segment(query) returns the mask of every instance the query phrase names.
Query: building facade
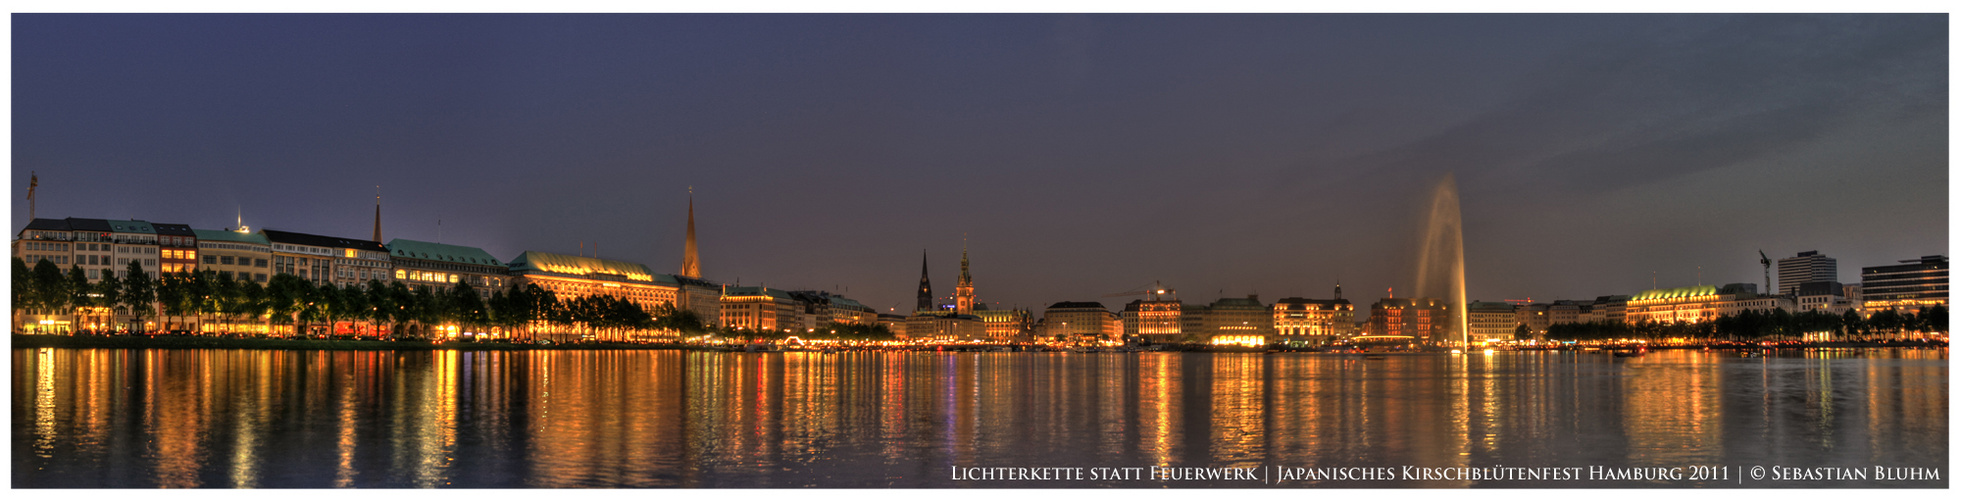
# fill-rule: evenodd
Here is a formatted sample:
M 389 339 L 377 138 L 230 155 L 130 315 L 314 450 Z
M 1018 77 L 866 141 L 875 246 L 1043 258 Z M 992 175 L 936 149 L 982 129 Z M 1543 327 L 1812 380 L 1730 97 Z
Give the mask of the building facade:
M 513 286 L 537 285 L 542 289 L 551 291 L 561 300 L 572 300 L 588 296 L 602 295 L 628 301 L 651 313 L 662 304 L 672 305 L 676 303 L 679 287 L 649 270 L 645 265 L 620 261 L 533 251 L 525 251 L 517 257 L 506 261 Z
M 1150 343 L 1176 343 L 1185 341 L 1183 326 L 1183 304 L 1177 300 L 1163 300 L 1144 299 L 1132 301 L 1126 305 L 1121 316 L 1123 321 L 1124 333 L 1127 337 L 1135 337 Z
M 193 229 L 197 237 L 199 265 L 200 269 L 209 270 L 238 281 L 251 282 L 263 285 L 268 283 L 271 257 L 270 244 L 264 235 L 232 231 Z
M 197 271 L 199 263 L 198 256 L 199 249 L 195 232 L 187 225 L 181 224 L 151 223 L 151 225 L 156 234 L 159 247 L 158 269 L 163 273 L 188 273 Z
M 1381 299 L 1370 307 L 1369 334 L 1373 336 L 1396 337 L 1408 337 L 1419 340 L 1432 340 L 1446 336 L 1446 307 L 1441 299 L 1427 298 L 1390 298 Z
M 1816 251 L 1799 252 L 1795 257 L 1777 259 L 1777 295 L 1796 296 L 1800 284 L 1812 282 L 1838 282 L 1836 259 L 1823 255 Z
M 374 266 L 343 266 L 336 272 L 338 281 L 342 274 L 352 274 L 346 278 L 366 283 L 371 278 L 385 283 L 393 279 L 412 286 L 431 286 L 441 290 L 465 283 L 473 288 L 481 300 L 488 300 L 493 292 L 508 289 L 511 283 L 508 266 L 478 247 L 434 243 L 397 238 L 384 245 L 393 275 L 383 272 L 378 277 Z
M 1097 302 L 1065 302 L 1052 303 L 1045 311 L 1040 321 L 1042 340 L 1072 343 L 1100 343 L 1121 341 L 1122 330 L 1119 317 Z
M 1943 255 L 1933 255 L 1911 260 L 1903 260 L 1897 265 L 1866 267 L 1861 272 L 1860 292 L 1864 301 L 1861 307 L 1863 313 L 1869 316 L 1877 311 L 1889 309 L 1908 312 L 1935 305 L 1945 306 L 1948 301 L 1948 261 Z
M 1293 347 L 1324 346 L 1353 336 L 1354 306 L 1344 299 L 1319 300 L 1294 297 L 1281 299 L 1272 305 L 1273 343 Z
M 1518 320 L 1514 305 L 1503 302 L 1472 302 L 1467 305 L 1470 329 L 1469 342 L 1474 343 L 1486 343 L 1512 340 L 1517 332 Z
M 761 286 L 745 287 L 726 287 L 720 296 L 720 324 L 725 328 L 743 331 L 782 333 L 796 333 L 805 331 L 804 318 L 805 304 L 792 296 L 788 291 Z

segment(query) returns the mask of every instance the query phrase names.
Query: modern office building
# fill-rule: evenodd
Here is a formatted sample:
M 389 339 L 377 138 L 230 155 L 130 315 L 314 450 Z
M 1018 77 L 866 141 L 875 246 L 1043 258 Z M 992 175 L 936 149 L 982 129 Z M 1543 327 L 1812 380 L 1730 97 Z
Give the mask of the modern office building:
M 1798 288 L 1802 283 L 1817 282 L 1838 282 L 1836 259 L 1823 255 L 1816 251 L 1799 252 L 1795 257 L 1777 259 L 1777 295 L 1793 296 L 1798 293 Z
M 377 276 L 372 266 L 344 266 L 338 273 L 354 273 L 350 278 L 365 284 L 370 278 L 388 282 L 391 278 L 412 286 L 431 286 L 441 290 L 465 283 L 473 288 L 482 300 L 488 300 L 493 292 L 508 289 L 510 283 L 509 266 L 477 247 L 427 242 L 397 238 L 385 244 L 393 274 L 392 278 L 385 273 Z
M 1942 255 L 1933 255 L 1909 260 L 1903 260 L 1897 265 L 1866 267 L 1862 269 L 1859 293 L 1863 296 L 1864 302 L 1861 308 L 1867 316 L 1880 310 L 1891 309 L 1904 312 L 1915 311 L 1922 307 L 1948 304 L 1948 260 Z

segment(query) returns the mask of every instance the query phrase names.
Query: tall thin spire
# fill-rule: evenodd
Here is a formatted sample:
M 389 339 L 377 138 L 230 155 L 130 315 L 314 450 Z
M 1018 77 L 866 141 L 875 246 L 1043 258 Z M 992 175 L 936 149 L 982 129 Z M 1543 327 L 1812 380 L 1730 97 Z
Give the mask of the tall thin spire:
M 38 173 L 30 171 L 30 184 L 26 198 L 30 205 L 30 223 L 36 216 L 35 206 L 36 198 L 36 191 L 38 187 Z
M 692 189 L 690 185 L 689 193 L 688 218 L 686 228 L 686 237 L 684 251 L 684 259 L 680 274 L 685 277 L 699 279 L 700 273 L 694 223 L 692 199 Z
M 381 218 L 381 199 L 380 186 L 376 185 L 377 191 L 373 235 L 372 240 L 377 243 L 382 243 Z
M 933 296 L 931 290 L 927 264 L 927 255 L 925 250 L 922 250 L 922 272 L 920 282 L 920 286 L 917 299 L 917 310 L 933 310 Z

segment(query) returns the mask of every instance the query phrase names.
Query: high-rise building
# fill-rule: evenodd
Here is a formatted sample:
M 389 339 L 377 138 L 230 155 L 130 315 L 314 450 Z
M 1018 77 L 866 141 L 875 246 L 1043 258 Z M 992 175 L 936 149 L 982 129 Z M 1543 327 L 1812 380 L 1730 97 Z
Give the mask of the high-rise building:
M 1799 285 L 1809 282 L 1837 282 L 1837 268 L 1836 259 L 1825 256 L 1816 251 L 1799 252 L 1796 257 L 1777 259 L 1777 295 L 1793 295 L 1797 293 Z
M 1903 260 L 1897 265 L 1866 267 L 1862 269 L 1859 293 L 1864 297 L 1862 308 L 1868 315 L 1882 309 L 1909 311 L 1938 304 L 1945 305 L 1948 300 L 1948 259 L 1941 255 L 1930 255 L 1917 259 Z

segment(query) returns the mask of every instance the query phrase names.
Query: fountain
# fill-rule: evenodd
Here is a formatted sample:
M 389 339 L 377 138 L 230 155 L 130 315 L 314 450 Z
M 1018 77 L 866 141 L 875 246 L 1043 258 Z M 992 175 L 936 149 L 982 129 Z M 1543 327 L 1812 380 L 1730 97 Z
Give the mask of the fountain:
M 1461 213 L 1459 200 L 1453 174 L 1446 173 L 1432 191 L 1431 204 L 1424 227 L 1424 236 L 1418 263 L 1417 297 L 1442 297 L 1451 311 L 1445 315 L 1457 329 L 1458 340 L 1468 347 L 1468 314 L 1465 287 Z

